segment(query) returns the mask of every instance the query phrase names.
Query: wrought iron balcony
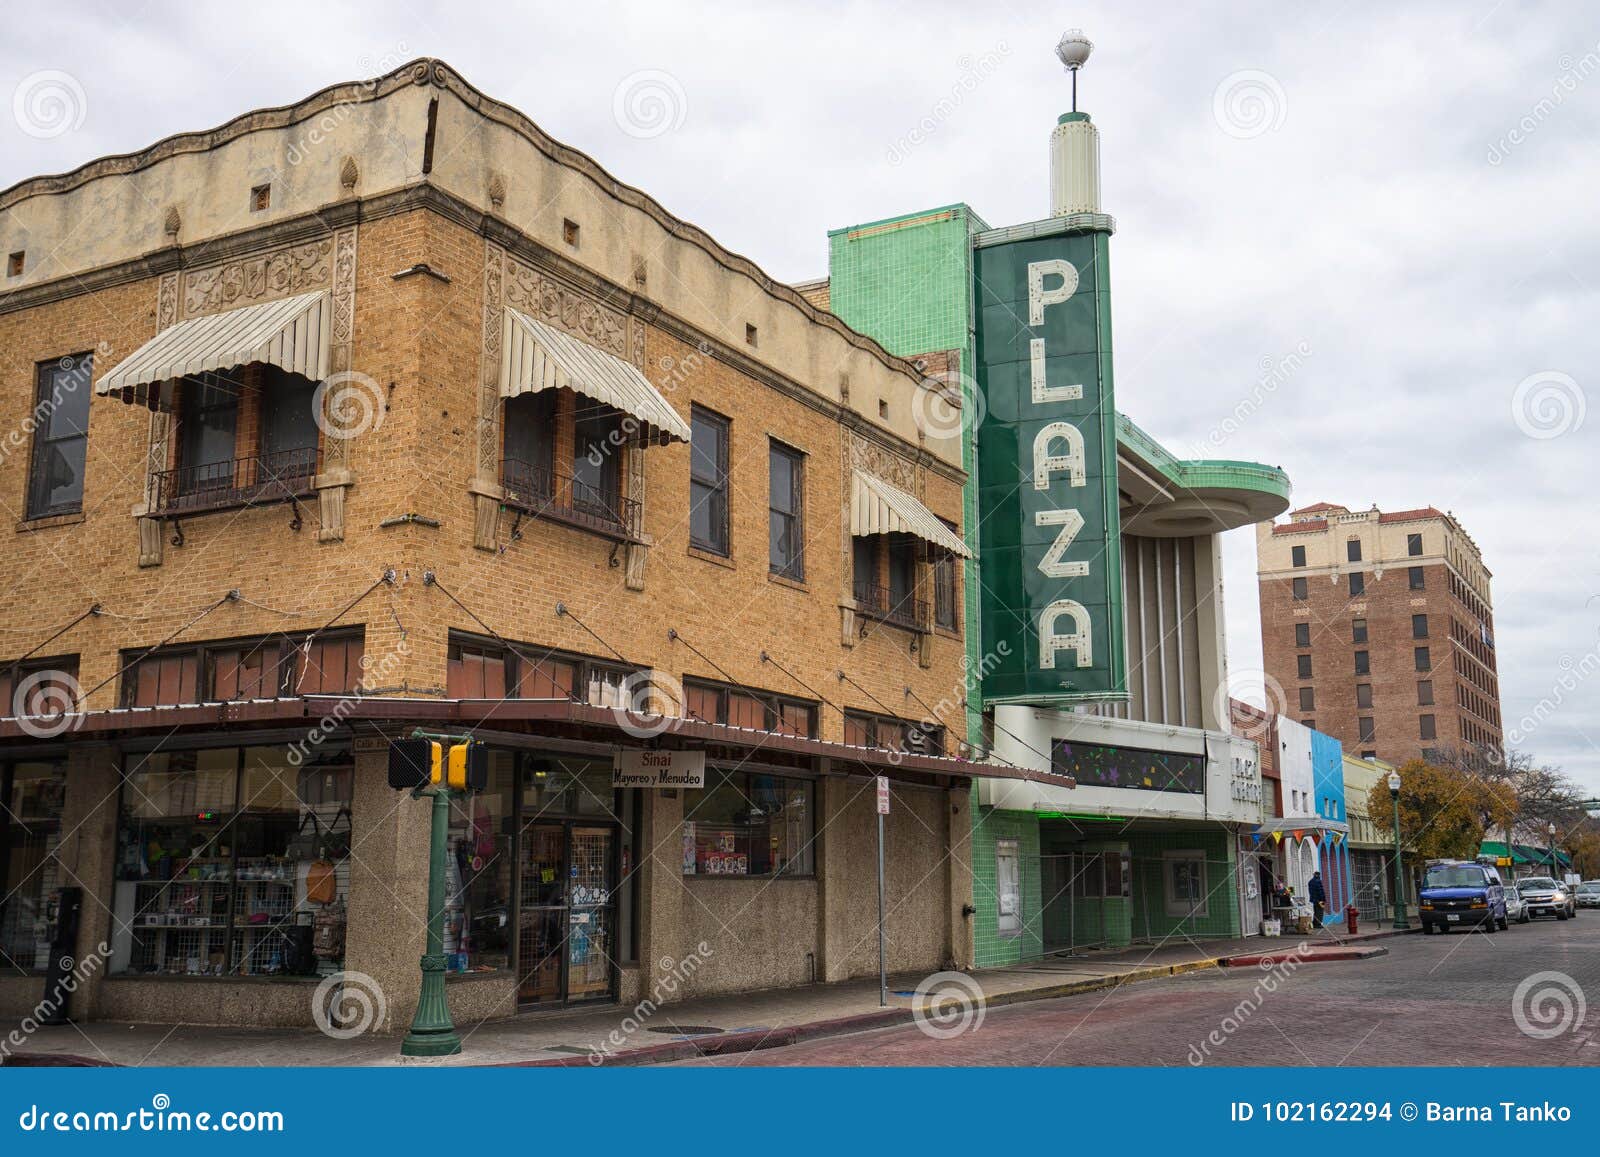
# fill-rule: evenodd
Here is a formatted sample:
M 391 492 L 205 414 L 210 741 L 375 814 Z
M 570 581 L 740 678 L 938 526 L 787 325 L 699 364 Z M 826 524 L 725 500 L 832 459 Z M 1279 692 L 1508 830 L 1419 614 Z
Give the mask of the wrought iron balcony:
M 515 459 L 502 460 L 501 478 L 505 504 L 531 517 L 564 523 L 606 537 L 624 541 L 636 541 L 641 534 L 640 505 L 636 500 L 623 497 L 617 490 L 597 487 L 570 475 L 557 473 L 550 468 Z
M 320 453 L 315 447 L 227 460 L 157 472 L 154 477 L 154 514 L 171 516 L 243 506 L 254 506 L 293 501 L 313 494 Z
M 916 631 L 928 631 L 930 626 L 929 604 L 908 595 L 895 599 L 888 588 L 870 583 L 857 581 L 853 586 L 857 612 L 865 616 Z

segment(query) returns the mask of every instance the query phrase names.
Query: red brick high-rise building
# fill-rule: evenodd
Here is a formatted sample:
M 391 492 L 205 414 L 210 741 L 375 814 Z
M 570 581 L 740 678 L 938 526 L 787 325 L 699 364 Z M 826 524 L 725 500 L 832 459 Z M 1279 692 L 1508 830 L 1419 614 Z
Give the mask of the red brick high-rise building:
M 1430 507 L 1389 513 L 1319 503 L 1291 512 L 1288 522 L 1257 524 L 1258 570 L 1264 661 L 1269 696 L 1284 714 L 1339 738 L 1347 751 L 1396 762 L 1454 752 L 1496 760 L 1503 744 L 1489 572 L 1475 543 L 1452 515 Z

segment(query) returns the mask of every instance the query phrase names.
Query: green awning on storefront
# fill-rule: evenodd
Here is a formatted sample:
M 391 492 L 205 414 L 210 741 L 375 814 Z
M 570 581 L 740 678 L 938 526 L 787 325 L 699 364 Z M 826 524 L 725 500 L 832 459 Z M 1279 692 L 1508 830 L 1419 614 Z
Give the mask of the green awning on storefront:
M 1551 865 L 1551 854 L 1549 849 L 1531 845 L 1517 844 L 1512 846 L 1511 857 L 1514 864 L 1541 865 L 1547 868 Z M 1499 860 L 1507 856 L 1506 843 L 1497 841 L 1483 841 L 1480 846 L 1479 856 Z M 1557 863 L 1562 866 L 1570 866 L 1572 861 L 1570 855 L 1557 848 Z

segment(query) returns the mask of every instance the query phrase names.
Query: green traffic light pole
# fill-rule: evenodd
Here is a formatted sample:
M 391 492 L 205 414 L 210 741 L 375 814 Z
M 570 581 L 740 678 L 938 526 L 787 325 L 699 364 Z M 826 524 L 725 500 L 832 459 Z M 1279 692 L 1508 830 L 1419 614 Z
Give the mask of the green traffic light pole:
M 1409 930 L 1409 926 L 1405 913 L 1405 897 L 1400 818 L 1398 803 L 1401 783 L 1400 775 L 1396 772 L 1391 772 L 1387 780 L 1393 804 L 1394 839 L 1395 851 L 1395 909 L 1393 925 L 1394 930 Z
M 411 792 L 413 799 L 432 796 L 432 806 L 426 952 L 420 960 L 421 986 L 417 1008 L 410 1028 L 401 1045 L 401 1056 L 434 1057 L 455 1055 L 461 1052 L 462 1046 L 450 1016 L 446 995 L 443 940 L 450 788 L 441 784 L 430 788 L 418 787 Z M 471 736 L 425 732 L 419 729 L 412 732 L 411 738 L 445 742 L 471 742 Z

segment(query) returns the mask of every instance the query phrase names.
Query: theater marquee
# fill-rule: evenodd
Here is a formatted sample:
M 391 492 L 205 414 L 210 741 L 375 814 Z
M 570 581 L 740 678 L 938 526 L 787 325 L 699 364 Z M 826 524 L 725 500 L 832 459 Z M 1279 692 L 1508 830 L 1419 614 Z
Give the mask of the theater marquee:
M 1011 654 L 987 669 L 981 692 L 986 703 L 1065 703 L 1126 697 L 1116 460 L 1116 425 L 1112 371 L 1106 232 L 1080 228 L 1070 233 L 1059 219 L 978 235 L 975 241 L 977 381 L 986 405 L 978 439 L 981 563 L 980 636 L 985 655 L 995 655 L 1004 641 Z

